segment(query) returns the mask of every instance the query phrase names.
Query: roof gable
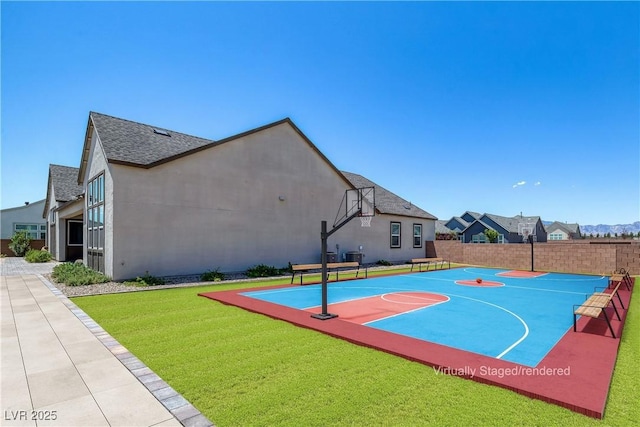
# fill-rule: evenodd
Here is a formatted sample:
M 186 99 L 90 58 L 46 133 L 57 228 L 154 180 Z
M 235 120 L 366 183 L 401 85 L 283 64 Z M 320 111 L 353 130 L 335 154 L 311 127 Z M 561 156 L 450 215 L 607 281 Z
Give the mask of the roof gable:
M 158 127 L 143 124 L 98 113 L 91 112 L 88 121 L 80 168 L 78 174 L 78 182 L 82 182 L 84 172 L 87 166 L 93 132 L 97 134 L 106 158 L 109 163 L 145 168 L 151 168 L 198 152 L 213 147 L 283 124 L 287 124 L 348 184 L 347 180 L 338 170 L 290 119 L 286 118 L 251 130 L 216 141 L 193 136 Z
M 451 219 L 444 224 L 448 229 L 459 232 L 463 230 L 469 226 L 469 222 L 466 221 L 460 217 L 452 217 Z
M 461 215 L 460 218 L 464 220 L 468 224 L 472 223 L 474 220 L 479 219 L 482 215 L 479 213 L 471 211 L 467 211 Z
M 579 224 L 575 224 L 563 223 L 556 221 L 551 224 L 545 227 L 545 229 L 549 232 L 559 229 L 566 233 L 567 234 L 571 235 L 572 234 L 579 233 Z
M 78 178 L 79 168 L 50 164 L 47 188 L 47 193 L 44 206 L 43 217 L 46 217 L 46 212 L 50 209 L 49 201 L 52 190 L 55 197 L 55 201 L 60 202 L 67 202 L 75 199 L 79 196 L 83 194 L 84 190 L 82 185 L 78 184 Z

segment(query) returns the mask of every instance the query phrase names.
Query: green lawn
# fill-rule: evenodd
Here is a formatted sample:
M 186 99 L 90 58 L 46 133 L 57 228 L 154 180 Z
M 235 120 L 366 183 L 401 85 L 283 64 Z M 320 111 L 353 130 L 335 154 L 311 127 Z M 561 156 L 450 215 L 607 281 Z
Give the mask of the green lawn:
M 640 298 L 634 297 L 627 320 L 604 420 L 600 421 L 499 388 L 445 375 L 437 375 L 432 368 L 378 351 L 362 347 L 309 330 L 197 296 L 201 292 L 244 288 L 248 284 L 232 285 L 219 284 L 205 287 L 172 289 L 76 298 L 74 302 L 218 426 L 283 425 L 299 426 L 342 425 L 475 425 L 614 426 L 635 425 L 640 418 L 640 376 L 638 372 L 640 337 Z M 272 285 L 273 281 L 259 284 Z

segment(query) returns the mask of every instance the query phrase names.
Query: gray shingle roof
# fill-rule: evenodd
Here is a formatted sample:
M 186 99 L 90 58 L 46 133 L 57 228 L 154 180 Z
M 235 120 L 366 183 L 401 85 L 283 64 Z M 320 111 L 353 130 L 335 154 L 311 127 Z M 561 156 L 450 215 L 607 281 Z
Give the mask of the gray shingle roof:
M 469 226 L 470 223 L 464 220 L 463 218 L 453 216 L 450 220 L 446 221 L 444 221 L 445 227 L 446 227 L 451 231 L 455 231 L 456 229 L 459 231 L 463 231 L 457 227 L 452 229 L 446 226 L 446 224 L 448 224 L 452 221 L 456 221 L 460 223 L 460 224 L 463 228 L 462 229 L 464 229 Z
M 579 225 L 575 223 L 563 223 L 556 221 L 549 225 L 544 228 L 549 232 L 551 232 L 557 229 L 560 229 L 570 235 L 579 233 Z
M 79 168 L 50 164 L 49 171 L 52 186 L 53 186 L 56 201 L 61 202 L 65 202 L 73 200 L 83 193 L 83 186 L 78 184 L 78 178 Z
M 90 112 L 90 116 L 104 149 L 108 161 L 143 166 L 148 166 L 202 147 L 215 144 L 215 141 L 197 137 L 154 126 L 147 125 L 94 112 Z M 166 132 L 171 136 L 156 133 L 153 129 Z
M 449 221 L 440 220 L 435 221 L 435 232 L 441 234 L 449 234 L 454 230 L 449 229 L 445 224 Z
M 540 216 L 533 216 L 527 217 L 523 216 L 509 217 L 504 217 L 492 214 L 483 215 L 492 220 L 509 232 L 518 233 L 518 224 L 521 223 L 527 223 L 527 222 L 535 224 L 540 220 Z
M 377 210 L 381 213 L 436 220 L 437 218 L 431 214 L 403 199 L 385 188 L 380 186 L 360 175 L 343 171 L 341 172 L 349 181 L 354 187 L 358 188 L 375 186 L 375 200 Z

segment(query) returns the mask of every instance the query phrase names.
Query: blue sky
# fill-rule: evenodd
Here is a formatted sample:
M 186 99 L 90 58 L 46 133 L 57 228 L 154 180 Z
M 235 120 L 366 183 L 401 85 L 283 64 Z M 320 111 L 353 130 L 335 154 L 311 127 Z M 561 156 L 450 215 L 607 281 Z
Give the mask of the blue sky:
M 39 3 L 2 1 L 2 88 L 1 208 L 13 207 L 45 198 L 49 163 L 78 167 L 89 110 L 212 139 L 224 138 L 288 116 L 339 169 L 361 174 L 444 220 L 468 210 L 508 216 L 522 214 L 582 224 L 627 223 L 640 220 L 640 4 L 636 2 L 487 2 L 335 3 L 103 2 Z

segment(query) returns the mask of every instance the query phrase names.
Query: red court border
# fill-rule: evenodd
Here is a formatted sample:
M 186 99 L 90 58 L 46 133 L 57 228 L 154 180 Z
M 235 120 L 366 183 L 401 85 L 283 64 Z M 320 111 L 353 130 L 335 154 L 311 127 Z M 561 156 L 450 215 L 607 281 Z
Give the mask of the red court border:
M 240 295 L 246 292 L 291 287 L 291 285 L 276 286 L 228 291 L 200 293 L 201 296 L 327 334 L 360 345 L 380 350 L 439 369 L 444 374 L 449 374 L 508 389 L 532 398 L 555 404 L 588 416 L 599 419 L 603 417 L 627 310 L 620 310 L 621 321 L 617 320 L 612 309 L 609 317 L 618 338 L 612 338 L 604 320 L 581 317 L 578 322 L 578 333 L 569 328 L 567 332 L 535 369 L 514 363 L 372 328 L 336 318 L 324 321 L 311 318 L 308 312 Z M 632 291 L 619 290 L 625 309 L 629 307 Z

